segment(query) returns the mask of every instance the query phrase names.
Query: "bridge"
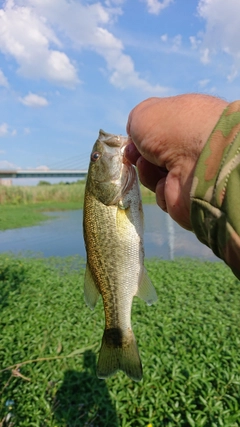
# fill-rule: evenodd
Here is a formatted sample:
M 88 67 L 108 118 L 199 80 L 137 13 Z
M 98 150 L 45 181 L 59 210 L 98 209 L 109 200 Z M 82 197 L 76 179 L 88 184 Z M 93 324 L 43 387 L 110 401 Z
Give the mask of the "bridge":
M 63 177 L 76 178 L 85 178 L 87 174 L 87 170 L 86 169 L 82 170 L 45 170 L 47 171 L 39 170 L 9 170 L 5 169 L 7 170 L 0 170 L 0 178 L 55 178 Z

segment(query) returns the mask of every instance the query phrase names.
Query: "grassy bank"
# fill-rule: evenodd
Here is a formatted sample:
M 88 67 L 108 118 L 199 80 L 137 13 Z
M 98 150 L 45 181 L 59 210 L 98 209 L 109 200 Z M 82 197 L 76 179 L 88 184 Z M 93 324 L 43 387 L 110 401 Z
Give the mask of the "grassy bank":
M 11 427 L 84 427 L 129 426 L 178 427 L 234 427 L 239 426 L 240 412 L 240 284 L 225 266 L 219 263 L 206 263 L 186 260 L 172 261 L 148 261 L 146 265 L 159 296 L 158 303 L 149 308 L 136 297 L 133 305 L 132 322 L 143 364 L 144 378 L 140 383 L 134 383 L 121 372 L 106 381 L 96 379 L 95 371 L 96 359 L 99 350 L 104 323 L 102 303 L 98 303 L 93 312 L 84 305 L 83 294 L 84 267 L 80 259 L 59 260 L 15 259 L 0 255 L 0 326 L 1 330 L 0 345 L 0 425 L 10 412 Z
M 35 225 L 48 218 L 42 212 L 49 211 L 81 209 L 83 207 L 83 203 L 85 187 L 85 182 L 77 182 L 79 183 L 68 185 L 49 185 L 30 187 L 19 187 L 15 186 L 9 187 L 0 186 L 0 230 L 31 226 Z M 155 203 L 155 195 L 144 187 L 141 187 L 142 195 L 144 203 Z
M 45 203 L 66 203 L 64 204 L 73 203 L 82 203 L 84 195 L 85 187 L 85 182 L 78 181 L 80 182 L 69 185 L 64 184 L 54 185 L 27 186 L 23 187 L 19 186 L 14 186 L 8 187 L 0 186 L 0 205 L 37 205 Z
M 82 207 L 77 203 L 68 203 L 54 202 L 56 203 L 48 202 L 43 203 L 24 205 L 0 205 L 0 230 L 4 230 L 25 227 L 33 226 L 38 224 L 50 218 L 42 213 L 42 212 L 80 209 Z
M 38 224 L 47 219 L 46 215 L 43 215 L 43 212 L 50 211 L 79 209 L 83 207 L 83 202 L 85 187 L 85 182 L 80 182 L 75 184 L 67 185 L 62 184 L 56 185 L 31 186 L 21 187 L 16 186 L 8 187 L 0 186 L 0 230 L 10 229 L 31 226 Z

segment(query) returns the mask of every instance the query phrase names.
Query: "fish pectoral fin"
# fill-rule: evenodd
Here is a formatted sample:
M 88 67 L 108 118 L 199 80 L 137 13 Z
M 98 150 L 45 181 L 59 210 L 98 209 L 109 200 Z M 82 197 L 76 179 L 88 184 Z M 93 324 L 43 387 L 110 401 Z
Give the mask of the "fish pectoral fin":
M 122 370 L 130 378 L 135 381 L 140 381 L 142 378 L 142 366 L 136 341 L 133 332 L 130 328 L 124 333 L 118 328 L 112 328 L 110 329 L 105 329 L 102 340 L 102 344 L 99 355 L 97 367 L 97 374 L 98 378 L 103 379 L 107 378 L 115 373 L 119 370 Z
M 99 295 L 100 294 L 98 288 L 97 288 L 95 283 L 89 266 L 87 262 L 85 273 L 84 286 L 84 295 L 86 304 L 92 309 L 94 309 L 96 305 Z
M 155 289 L 149 277 L 148 276 L 146 269 L 144 268 L 141 281 L 138 288 L 136 295 L 137 296 L 143 300 L 149 305 L 152 305 L 157 299 L 157 294 Z

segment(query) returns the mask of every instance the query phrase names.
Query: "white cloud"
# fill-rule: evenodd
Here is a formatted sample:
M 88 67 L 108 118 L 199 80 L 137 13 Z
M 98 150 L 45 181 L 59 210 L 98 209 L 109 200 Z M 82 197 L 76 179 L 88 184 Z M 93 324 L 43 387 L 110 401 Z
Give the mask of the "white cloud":
M 176 36 L 171 37 L 170 38 L 168 34 L 163 34 L 160 38 L 160 50 L 165 53 L 170 54 L 179 53 L 177 54 L 184 55 L 189 55 L 189 49 L 185 48 L 182 42 L 182 38 L 183 38 L 181 34 L 177 34 Z
M 173 38 L 173 43 L 172 47 L 173 51 L 178 51 L 180 49 L 182 42 L 182 36 L 180 35 L 178 35 Z
M 12 0 L 6 0 L 4 8 L 0 10 L 0 49 L 3 53 L 14 57 L 19 66 L 19 73 L 28 78 L 44 78 L 63 85 L 70 86 L 76 84 L 78 80 L 77 75 L 77 71 L 65 53 L 59 51 L 50 47 L 54 45 L 60 49 L 61 43 L 55 33 L 47 23 L 46 18 L 39 14 L 36 8 L 22 6 L 19 2 Z
M 2 137 L 6 135 L 7 135 L 9 130 L 8 129 L 8 124 L 6 123 L 4 123 L 0 125 L 0 137 Z
M 154 14 L 158 15 L 161 11 L 168 7 L 174 0 L 161 0 L 163 1 L 155 0 L 145 0 L 146 4 L 147 4 L 148 12 Z
M 135 71 L 133 63 L 130 57 L 122 54 L 118 61 L 117 65 L 112 73 L 110 78 L 110 82 L 117 87 L 124 89 L 128 87 L 138 88 L 149 95 L 153 94 L 158 95 L 166 95 L 170 89 L 159 85 L 151 85 L 145 80 L 140 77 L 138 72 Z
M 105 8 L 99 3 L 92 4 L 87 7 L 73 1 L 70 8 L 66 0 L 46 0 L 44 5 L 42 1 L 40 8 L 41 13 L 47 16 L 52 25 L 57 25 L 61 30 L 70 40 L 77 50 L 84 48 L 92 50 L 104 58 L 106 62 L 110 82 L 114 85 L 122 88 L 128 86 L 127 82 L 134 81 L 136 86 L 138 82 L 132 59 L 123 53 L 124 47 L 120 39 L 116 38 L 106 27 L 107 24 L 111 24 L 122 11 L 118 8 Z M 35 0 L 28 0 L 29 3 L 35 3 Z M 140 86 L 143 82 L 139 82 Z
M 49 171 L 49 167 L 44 165 L 42 165 L 35 168 L 35 169 L 39 171 Z
M 29 7 L 26 7 L 34 12 L 36 16 L 42 16 L 48 24 L 48 28 L 55 29 L 55 33 L 60 30 L 59 34 L 64 33 L 70 41 L 74 43 L 75 47 L 81 48 L 84 47 L 89 47 L 98 43 L 97 36 L 99 35 L 95 32 L 114 21 L 117 16 L 121 13 L 121 9 L 118 7 L 114 7 L 108 8 L 99 3 L 84 5 L 79 1 L 73 0 L 70 4 L 68 0 L 15 0 L 19 4 L 23 4 Z M 60 34 L 58 38 L 59 41 Z
M 0 169 L 15 169 L 13 170 L 17 169 L 16 165 L 6 160 L 1 160 L 0 163 Z
M 152 85 L 147 81 L 139 76 L 139 73 L 135 69 L 134 64 L 130 56 L 123 53 L 123 46 L 120 40 L 116 39 L 113 35 L 106 30 L 101 29 L 98 33 L 98 45 L 95 45 L 95 50 L 105 58 L 107 65 L 107 67 L 110 72 L 110 82 L 115 86 L 121 89 L 125 89 L 129 87 L 141 89 L 144 92 L 150 94 L 162 95 L 167 93 L 169 89 L 158 85 Z
M 163 34 L 161 37 L 161 39 L 164 43 L 165 42 L 168 40 L 168 35 L 167 34 Z
M 139 88 L 150 93 L 157 91 L 162 94 L 163 87 L 151 85 L 147 80 L 142 78 L 136 70 L 131 56 L 125 54 L 122 41 L 111 32 L 108 28 L 114 28 L 113 24 L 122 12 L 121 7 L 122 0 L 108 0 L 103 4 L 99 2 L 84 4 L 79 0 L 27 0 L 6 0 L 4 8 L 0 10 L 0 51 L 14 57 L 19 66 L 19 72 L 26 77 L 47 79 L 58 84 L 68 86 L 74 86 L 79 80 L 76 66 L 65 52 L 69 46 L 80 52 L 84 49 L 92 50 L 105 59 L 110 83 L 118 87 L 125 88 L 131 86 Z M 160 2 L 153 2 L 151 7 L 159 11 L 169 5 L 172 0 L 164 0 Z
M 3 123 L 1 124 L 0 125 L 0 137 L 3 137 L 7 135 L 16 136 L 17 132 L 15 129 L 11 130 L 10 128 L 9 130 L 9 125 L 7 123 Z
M 231 72 L 228 74 L 227 78 L 229 82 L 232 82 L 239 74 L 238 70 L 237 70 L 236 66 L 232 66 Z
M 206 21 L 206 27 L 204 33 L 200 36 L 201 42 L 201 59 L 203 63 L 208 63 L 213 55 L 220 53 L 224 53 L 232 56 L 235 68 L 230 75 L 230 79 L 234 78 L 237 74 L 235 69 L 240 69 L 240 56 L 239 33 L 240 0 L 200 0 L 198 6 L 198 15 Z
M 198 49 L 198 48 L 201 43 L 201 41 L 194 36 L 190 36 L 189 38 L 191 46 L 194 49 Z
M 73 83 L 78 81 L 77 76 L 76 70 L 72 64 L 70 63 L 69 59 L 65 53 L 57 51 L 51 51 L 48 56 L 47 62 L 48 74 L 49 79 L 56 82 L 61 84 L 63 77 L 66 82 Z
M 200 53 L 201 61 L 203 64 L 208 64 L 210 61 L 210 49 L 208 48 L 204 48 L 206 49 L 200 49 Z
M 20 102 L 26 106 L 31 107 L 44 107 L 48 105 L 48 103 L 47 99 L 43 97 L 36 94 L 30 93 L 28 95 L 23 98 L 19 98 Z
M 8 87 L 8 81 L 1 69 L 0 70 L 0 86 Z
M 116 5 L 120 5 L 124 3 L 126 1 L 124 0 L 105 0 L 105 4 L 108 6 Z
M 210 82 L 210 79 L 201 79 L 203 80 L 199 80 L 198 83 L 201 88 L 203 88 L 207 86 Z
M 218 49 L 227 50 L 231 53 L 235 54 L 240 52 L 239 43 L 239 26 L 240 6 L 240 2 L 235 0 L 200 0 L 198 6 L 198 12 L 200 16 L 206 20 L 206 29 L 204 37 L 207 43 L 209 43 L 212 48 Z

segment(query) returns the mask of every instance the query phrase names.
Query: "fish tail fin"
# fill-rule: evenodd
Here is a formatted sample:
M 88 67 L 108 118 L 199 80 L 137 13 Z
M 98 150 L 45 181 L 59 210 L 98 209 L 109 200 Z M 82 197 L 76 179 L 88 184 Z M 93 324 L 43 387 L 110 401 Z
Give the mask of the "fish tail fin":
M 126 373 L 128 377 L 136 381 L 140 381 L 142 378 L 142 366 L 135 337 L 131 328 L 124 332 L 119 328 L 112 328 L 110 329 L 105 329 L 102 340 L 102 344 L 99 355 L 97 369 L 97 374 L 99 378 L 104 379 L 112 375 L 119 370 L 121 370 Z

